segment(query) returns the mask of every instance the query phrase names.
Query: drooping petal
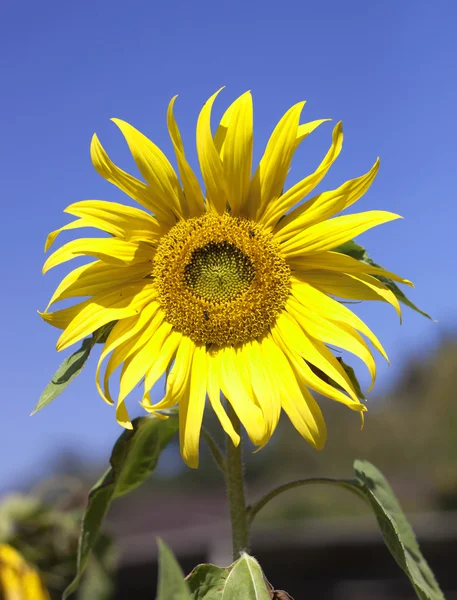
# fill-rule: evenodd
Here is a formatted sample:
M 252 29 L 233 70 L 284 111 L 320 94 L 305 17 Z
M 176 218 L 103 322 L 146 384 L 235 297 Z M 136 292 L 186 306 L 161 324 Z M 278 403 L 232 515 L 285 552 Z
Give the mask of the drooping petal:
M 190 468 L 198 468 L 199 460 L 199 443 L 206 398 L 207 370 L 207 359 L 206 346 L 203 344 L 196 346 L 192 362 L 192 366 L 190 376 L 189 394 L 184 396 L 179 405 L 180 439 L 181 452 L 183 459 Z
M 207 392 L 210 403 L 225 433 L 231 438 L 232 442 L 235 446 L 238 446 L 240 442 L 240 436 L 235 430 L 231 421 L 221 401 L 220 366 L 220 355 L 217 351 L 213 353 L 211 350 L 207 352 Z
M 288 260 L 289 265 L 293 271 L 322 270 L 337 271 L 352 274 L 358 274 L 377 275 L 389 278 L 394 281 L 414 287 L 412 282 L 399 276 L 394 273 L 379 267 L 374 266 L 366 262 L 355 259 L 342 253 L 331 251 L 327 251 L 322 253 L 295 257 Z
M 120 402 L 126 398 L 132 391 L 137 384 L 144 378 L 150 369 L 151 365 L 164 342 L 171 332 L 172 325 L 164 320 L 155 330 L 148 329 L 147 334 L 148 338 L 142 346 L 138 348 L 126 358 L 124 360 L 120 380 L 120 385 L 118 401 Z
M 355 403 L 353 399 L 348 396 L 341 390 L 330 384 L 319 376 L 302 357 L 299 353 L 290 347 L 283 338 L 277 327 L 273 327 L 271 331 L 272 337 L 275 342 L 287 358 L 294 371 L 295 375 L 301 386 L 304 386 L 313 390 L 323 396 L 327 397 L 343 404 L 355 410 L 364 410 L 364 406 L 359 403 Z
M 339 302 L 331 298 L 308 283 L 300 282 L 293 277 L 291 279 L 291 291 L 294 296 L 304 307 L 304 308 L 334 321 L 346 323 L 354 328 L 368 338 L 377 350 L 388 360 L 387 355 L 383 347 L 375 335 L 364 322 L 345 306 Z
M 181 333 L 173 330 L 166 338 L 161 347 L 157 351 L 156 355 L 151 358 L 151 365 L 146 374 L 144 386 L 145 392 L 145 397 L 157 381 L 164 373 L 168 367 L 172 364 L 174 357 L 183 337 Z
M 324 177 L 337 158 L 341 150 L 343 141 L 342 123 L 340 121 L 335 127 L 332 136 L 332 143 L 326 155 L 314 173 L 306 177 L 293 186 L 276 200 L 268 204 L 260 221 L 267 227 L 273 227 L 281 217 L 313 190 Z
M 264 337 L 261 341 L 254 340 L 244 345 L 243 350 L 243 355 L 246 359 L 246 364 L 256 403 L 260 406 L 267 431 L 268 439 L 272 436 L 280 417 L 281 407 L 280 396 L 277 383 L 277 379 L 274 375 L 274 371 L 277 367 L 272 362 L 272 358 L 268 350 L 267 342 Z
M 259 446 L 263 446 L 268 440 L 268 432 L 266 428 L 262 411 L 251 395 L 253 391 L 246 387 L 242 373 L 247 360 L 244 353 L 245 348 L 241 347 L 237 352 L 232 346 L 227 346 L 219 349 L 219 379 L 221 387 L 221 391 L 230 403 L 241 422 L 254 445 Z
M 322 413 L 316 402 L 305 386 L 298 381 L 288 360 L 282 351 L 270 336 L 266 336 L 264 344 L 271 358 L 271 362 L 275 367 L 276 378 L 282 406 L 294 426 L 304 438 L 315 448 L 320 449 L 324 447 L 326 439 L 326 427 Z
M 175 361 L 171 370 L 167 377 L 166 388 L 166 392 L 164 398 L 159 402 L 151 406 L 151 412 L 167 409 L 172 407 L 179 403 L 188 392 L 188 382 L 190 377 L 192 362 L 196 347 L 195 343 L 189 337 L 183 336 L 177 351 Z
M 277 319 L 275 326 L 287 346 L 299 354 L 309 363 L 317 368 L 334 381 L 352 398 L 354 402 L 359 403 L 359 400 L 351 382 L 344 370 L 329 349 L 323 343 L 309 337 L 292 316 L 288 313 L 284 311 Z
M 192 217 L 200 216 L 204 211 L 204 198 L 197 178 L 193 170 L 187 161 L 179 129 L 175 120 L 173 110 L 174 104 L 177 96 L 172 98 L 169 104 L 167 115 L 168 130 L 172 141 L 177 161 L 184 192 L 188 207 L 189 216 Z
M 218 151 L 215 145 L 211 131 L 211 113 L 213 104 L 217 96 L 220 92 L 222 87 L 206 101 L 198 117 L 196 133 L 197 150 L 200 167 L 205 185 L 206 189 L 206 198 L 209 208 L 221 215 L 225 211 L 227 203 L 227 193 L 225 177 L 221 159 Z
M 112 119 L 122 132 L 140 172 L 151 188 L 151 194 L 160 201 L 162 211 L 166 212 L 172 225 L 179 218 L 184 218 L 186 211 L 186 204 L 179 181 L 172 166 L 163 152 L 150 140 L 130 124 L 120 119 Z
M 378 160 L 370 171 L 366 174 L 358 178 L 346 182 L 336 189 L 319 194 L 293 210 L 282 219 L 275 229 L 275 239 L 278 241 L 284 241 L 306 228 L 321 222 L 332 217 L 352 204 L 360 198 L 368 190 L 378 171 L 379 165 Z
M 289 298 L 287 305 L 287 310 L 295 319 L 307 333 L 315 339 L 350 352 L 362 360 L 366 365 L 371 377 L 371 387 L 373 387 L 376 376 L 376 364 L 373 356 L 365 341 L 355 329 L 344 323 L 338 323 L 330 321 L 319 315 L 303 309 L 302 305 L 293 298 Z
M 352 239 L 364 232 L 378 225 L 402 218 L 401 216 L 396 214 L 385 211 L 377 211 L 373 210 L 352 215 L 339 216 L 312 226 L 298 233 L 281 244 L 281 251 L 284 257 L 288 258 L 304 254 L 312 254 L 322 252 L 333 249 L 339 245 Z
M 128 356 L 129 351 L 133 348 L 139 337 L 151 323 L 153 319 L 159 311 L 160 306 L 158 302 L 150 302 L 145 306 L 141 312 L 132 316 L 119 321 L 115 324 L 108 337 L 103 348 L 96 370 L 96 385 L 99 392 L 103 399 L 110 404 L 113 404 L 109 391 L 108 385 L 110 376 L 121 363 L 115 364 L 115 360 L 111 361 L 111 366 L 105 370 L 103 391 L 100 381 L 100 375 L 103 362 L 110 353 L 123 346 L 123 356 Z M 153 327 L 157 327 L 163 320 L 164 314 L 156 318 Z
M 288 110 L 276 126 L 268 142 L 262 158 L 252 180 L 247 205 L 249 211 L 248 218 L 258 218 L 269 203 L 274 201 L 281 195 L 295 149 L 300 116 L 305 102 L 299 102 Z
M 294 272 L 294 276 L 301 280 L 305 281 L 317 289 L 331 295 L 350 300 L 367 300 L 384 301 L 392 305 L 401 319 L 401 308 L 397 298 L 389 288 L 379 280 L 374 277 L 362 273 L 354 274 L 348 274 L 336 272 L 322 271 L 314 270 L 316 271 Z
M 148 244 L 144 242 L 130 241 L 126 241 L 116 238 L 80 238 L 69 242 L 61 247 L 48 257 L 43 267 L 43 274 L 56 266 L 80 256 L 89 256 L 97 258 L 119 267 L 125 267 L 153 259 L 154 249 Z

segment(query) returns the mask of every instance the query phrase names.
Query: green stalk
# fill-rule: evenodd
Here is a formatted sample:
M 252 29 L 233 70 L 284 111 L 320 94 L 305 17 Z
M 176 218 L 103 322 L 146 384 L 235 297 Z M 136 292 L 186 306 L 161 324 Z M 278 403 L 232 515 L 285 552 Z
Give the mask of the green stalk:
M 249 543 L 249 524 L 245 497 L 242 454 L 242 442 L 236 448 L 228 435 L 226 438 L 226 450 L 225 475 L 228 497 L 232 531 L 233 553 L 233 559 L 237 560 L 241 552 L 248 549 Z M 240 434 L 241 427 L 240 422 L 229 402 L 226 402 L 227 412 L 232 422 L 235 431 Z

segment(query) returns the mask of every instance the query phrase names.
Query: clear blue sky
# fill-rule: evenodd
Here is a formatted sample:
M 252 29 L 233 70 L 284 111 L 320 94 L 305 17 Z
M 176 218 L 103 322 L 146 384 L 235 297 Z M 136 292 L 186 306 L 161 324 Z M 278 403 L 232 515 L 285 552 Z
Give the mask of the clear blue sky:
M 194 153 L 194 130 L 197 113 L 205 99 L 222 85 L 228 86 L 218 99 L 219 115 L 229 101 L 249 88 L 254 93 L 257 155 L 276 121 L 291 104 L 306 98 L 304 118 L 342 118 L 346 137 L 343 153 L 324 183 L 330 188 L 365 172 L 379 154 L 382 169 L 371 191 L 357 206 L 363 210 L 378 208 L 401 213 L 406 219 L 383 226 L 361 238 L 377 261 L 416 282 L 411 298 L 440 321 L 434 324 L 406 309 L 401 328 L 393 310 L 383 305 L 361 307 L 360 312 L 383 340 L 393 363 L 389 369 L 380 362 L 379 390 L 391 384 L 411 357 L 428 351 L 445 332 L 455 327 L 456 268 L 453 253 L 457 222 L 456 109 L 457 3 L 451 0 L 434 3 L 422 0 L 372 2 L 351 0 L 254 2 L 248 0 L 175 2 L 113 0 L 39 3 L 30 1 L 3 4 L 0 26 L 0 160 L 2 176 L 2 343 L 2 417 L 0 489 L 38 471 L 43 460 L 56 456 L 63 447 L 72 446 L 88 457 L 106 457 L 119 430 L 112 410 L 98 397 L 93 385 L 94 361 L 59 400 L 32 418 L 28 416 L 62 356 L 54 352 L 58 331 L 42 323 L 35 310 L 43 308 L 66 267 L 42 277 L 43 245 L 47 232 L 68 221 L 62 211 L 69 203 L 88 198 L 122 200 L 122 194 L 95 174 L 89 159 L 89 142 L 94 130 L 124 168 L 134 169 L 121 136 L 109 119 L 114 116 L 130 121 L 170 153 L 165 119 L 169 98 L 178 92 L 177 116 L 190 152 Z M 315 167 L 330 140 L 331 124 L 322 127 L 304 145 L 293 165 L 292 177 L 302 177 Z

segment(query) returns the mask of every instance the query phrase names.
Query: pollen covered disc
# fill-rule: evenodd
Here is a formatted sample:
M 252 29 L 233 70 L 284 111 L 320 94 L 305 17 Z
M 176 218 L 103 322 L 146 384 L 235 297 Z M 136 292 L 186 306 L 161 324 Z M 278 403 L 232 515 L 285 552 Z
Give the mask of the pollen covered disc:
M 227 213 L 221 216 L 210 213 L 203 216 L 179 222 L 162 239 L 155 254 L 153 274 L 159 294 L 158 299 L 164 310 L 168 321 L 179 331 L 197 343 L 222 345 L 243 343 L 262 336 L 284 307 L 288 295 L 290 270 L 272 237 L 253 221 L 232 217 Z

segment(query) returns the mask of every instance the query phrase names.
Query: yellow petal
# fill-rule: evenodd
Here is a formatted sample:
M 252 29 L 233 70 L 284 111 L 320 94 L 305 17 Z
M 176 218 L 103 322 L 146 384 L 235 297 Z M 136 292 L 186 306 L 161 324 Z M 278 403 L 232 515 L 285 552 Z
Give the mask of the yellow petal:
M 339 302 L 331 298 L 308 283 L 300 282 L 291 276 L 291 291 L 294 296 L 304 307 L 304 308 L 334 321 L 345 323 L 353 327 L 368 338 L 378 351 L 388 360 L 385 350 L 375 335 L 364 322 L 345 306 Z
M 164 318 L 164 314 L 161 310 L 156 310 L 154 316 L 144 323 L 143 327 L 137 331 L 136 335 L 132 336 L 121 344 L 115 344 L 116 346 L 113 350 L 106 367 L 104 375 L 104 392 L 101 394 L 106 401 L 112 402 L 111 395 L 109 389 L 109 380 L 118 367 L 124 363 L 141 350 L 162 323 Z M 121 402 L 124 399 L 120 398 Z
M 120 119 L 112 119 L 122 132 L 140 172 L 150 186 L 152 196 L 156 198 L 160 203 L 161 210 L 167 214 L 172 224 L 178 218 L 183 218 L 186 212 L 185 207 L 185 200 L 176 174 L 172 166 L 163 152 L 150 140 L 130 124 Z
M 225 177 L 221 159 L 215 145 L 211 131 L 211 113 L 214 100 L 223 88 L 221 88 L 207 100 L 202 109 L 198 118 L 196 134 L 197 150 L 199 162 L 203 178 L 206 188 L 206 197 L 209 207 L 220 215 L 225 211 L 227 202 L 227 194 Z
M 275 239 L 278 241 L 285 241 L 302 230 L 332 217 L 337 213 L 343 210 L 356 201 L 368 190 L 378 171 L 379 165 L 378 160 L 370 171 L 366 174 L 358 178 L 346 182 L 337 189 L 321 193 L 291 211 L 277 226 L 275 230 Z
M 156 214 L 161 222 L 168 222 L 171 226 L 174 222 L 167 213 L 166 207 L 162 207 L 152 193 L 150 187 L 124 171 L 115 165 L 111 160 L 101 144 L 95 133 L 92 139 L 90 151 L 93 164 L 98 173 L 108 181 L 115 185 L 141 205 Z
M 336 388 L 325 381 L 316 373 L 302 357 L 299 353 L 287 346 L 278 329 L 274 326 L 271 333 L 275 342 L 287 358 L 301 387 L 307 387 L 323 396 L 327 397 L 343 404 L 355 410 L 364 410 L 363 405 L 349 397 L 342 391 Z
M 338 271 L 353 274 L 366 274 L 377 275 L 389 278 L 394 281 L 414 287 L 412 282 L 382 268 L 374 266 L 341 253 L 332 251 L 328 251 L 319 254 L 298 256 L 287 261 L 293 271 L 322 270 Z
M 167 322 L 163 322 L 154 330 L 148 327 L 146 333 L 146 341 L 124 360 L 120 380 L 120 386 L 118 400 L 119 403 L 126 398 L 140 381 L 144 378 L 156 356 L 160 348 L 171 331 L 172 325 Z
M 121 364 L 123 359 L 128 355 L 128 351 L 134 346 L 132 345 L 126 346 L 120 359 L 116 367 L 113 360 L 111 367 L 111 372 L 105 373 L 103 392 L 100 381 L 100 374 L 102 365 L 107 356 L 121 346 L 133 340 L 135 341 L 140 333 L 150 324 L 151 320 L 159 310 L 159 306 L 158 302 L 151 302 L 144 307 L 140 313 L 119 321 L 115 324 L 108 337 L 103 348 L 96 370 L 96 385 L 99 393 L 106 402 L 112 404 L 113 402 L 109 393 L 109 389 L 108 384 L 111 373 Z M 159 323 L 163 320 L 163 315 Z
M 122 291 L 106 292 L 95 296 L 85 303 L 63 332 L 57 343 L 57 350 L 62 350 L 79 341 L 105 324 L 138 314 L 142 308 L 156 296 L 156 292 L 151 282 L 142 282 L 124 287 Z
M 317 271 L 311 271 L 303 272 L 303 276 L 299 273 L 294 273 L 297 278 L 301 279 L 327 294 L 350 300 L 367 300 L 384 301 L 392 305 L 395 309 L 401 320 L 401 309 L 398 300 L 391 290 L 386 287 L 386 285 L 374 277 L 361 273 L 357 274 L 333 273 L 326 271 Z
M 123 286 L 129 282 L 133 283 L 144 278 L 151 273 L 151 263 L 149 262 L 135 264 L 124 269 L 117 266 L 106 264 L 100 261 L 97 261 L 78 267 L 65 276 L 56 289 L 48 304 L 47 311 L 52 304 L 61 300 L 80 296 L 92 296 L 100 293 L 109 291 Z
M 321 410 L 314 399 L 305 386 L 301 385 L 297 379 L 288 360 L 282 351 L 269 335 L 265 337 L 265 344 L 271 357 L 271 361 L 275 366 L 275 372 L 277 375 L 277 383 L 279 387 L 282 407 L 289 417 L 293 425 L 299 432 L 311 445 L 317 449 L 323 449 L 326 439 L 326 428 L 324 419 Z
M 255 403 L 244 383 L 241 371 L 246 363 L 245 347 L 241 347 L 237 352 L 233 347 L 228 346 L 219 349 L 219 379 L 222 392 L 230 403 L 253 443 L 258 446 L 263 446 L 268 440 L 268 431 L 265 424 L 262 411 Z
M 254 340 L 248 343 L 243 346 L 243 352 L 248 370 L 252 387 L 257 403 L 262 410 L 264 423 L 267 430 L 267 439 L 271 438 L 279 420 L 281 409 L 280 395 L 277 384 L 277 378 L 274 377 L 274 372 L 277 367 L 272 361 L 271 355 L 268 351 L 268 345 L 265 338 L 260 341 Z
M 342 123 L 340 121 L 334 128 L 332 139 L 332 143 L 326 155 L 316 171 L 293 186 L 289 190 L 267 206 L 261 221 L 266 227 L 273 227 L 279 219 L 308 194 L 313 190 L 324 177 L 333 163 L 337 158 L 341 150 L 343 141 Z
M 330 345 L 338 347 L 353 354 L 362 360 L 366 365 L 371 377 L 371 387 L 373 387 L 376 376 L 376 364 L 372 354 L 366 343 L 354 328 L 344 323 L 340 323 L 332 322 L 319 315 L 305 310 L 300 303 L 293 298 L 290 298 L 287 303 L 287 310 L 295 319 L 307 333 L 315 339 Z
M 300 115 L 305 102 L 299 102 L 288 110 L 275 128 L 268 142 L 262 158 L 252 180 L 248 200 L 249 218 L 258 218 L 269 203 L 275 201 L 281 194 L 296 146 L 297 132 L 299 124 Z
M 81 238 L 71 241 L 61 247 L 48 257 L 43 267 L 43 274 L 58 265 L 80 256 L 91 256 L 120 267 L 126 267 L 140 262 L 144 262 L 152 259 L 155 250 L 149 245 L 143 242 L 137 242 L 133 241 L 129 242 L 116 238 Z
M 152 359 L 152 363 L 146 375 L 144 387 L 146 392 L 149 392 L 168 367 L 172 364 L 174 357 L 182 339 L 182 334 L 176 331 L 172 331 L 165 340 L 163 344 Z
M 221 155 L 227 190 L 228 198 L 232 216 L 236 217 L 246 202 L 250 184 L 252 164 L 253 138 L 253 110 L 251 93 L 247 92 L 238 98 L 231 106 L 231 114 L 222 149 Z
M 91 299 L 85 301 L 70 307 L 56 311 L 52 312 L 42 312 L 38 311 L 38 314 L 42 317 L 44 321 L 53 326 L 59 329 L 65 329 L 71 322 L 79 313 L 79 312 L 87 307 L 91 301 Z
M 207 379 L 207 391 L 209 400 L 214 411 L 225 433 L 231 438 L 232 442 L 235 446 L 238 446 L 240 442 L 240 436 L 235 430 L 231 421 L 227 414 L 225 409 L 222 404 L 221 400 L 219 354 L 217 351 L 213 353 L 210 349 L 207 353 L 207 366 L 208 370 Z
M 321 120 L 316 120 L 299 125 L 297 130 L 296 143 L 296 149 L 306 137 L 321 125 L 325 122 L 331 121 L 331 119 L 319 119 Z
M 187 393 L 187 388 L 190 377 L 192 362 L 196 347 L 195 343 L 189 337 L 183 336 L 177 351 L 175 362 L 167 378 L 166 387 L 166 392 L 164 398 L 159 402 L 153 405 L 152 408 L 155 411 L 170 408 L 179 403 Z
M 199 443 L 206 398 L 207 366 L 207 360 L 206 347 L 204 344 L 196 346 L 192 362 L 192 366 L 190 376 L 190 387 L 188 397 L 184 396 L 179 405 L 179 415 L 180 437 L 181 452 L 183 459 L 190 468 L 198 468 L 199 460 Z
M 365 212 L 337 217 L 312 226 L 298 233 L 286 241 L 281 246 L 281 251 L 284 257 L 288 258 L 303 254 L 309 254 L 322 252 L 333 249 L 339 245 L 352 239 L 371 228 L 381 224 L 386 223 L 401 218 L 399 215 L 384 211 L 368 211 Z
M 283 312 L 277 319 L 275 326 L 287 346 L 304 358 L 308 363 L 312 364 L 338 384 L 343 390 L 347 392 L 354 402 L 359 403 L 359 400 L 353 386 L 344 370 L 329 349 L 322 343 L 309 337 L 292 316 L 288 312 Z
M 193 170 L 187 161 L 179 129 L 175 120 L 173 110 L 174 104 L 177 96 L 172 98 L 169 104 L 167 116 L 168 129 L 173 144 L 181 179 L 190 217 L 196 217 L 202 215 L 204 211 L 204 198 L 197 178 Z
M 164 232 L 161 228 L 157 220 L 151 215 L 140 209 L 115 202 L 99 200 L 84 200 L 72 204 L 67 207 L 64 212 L 87 220 L 87 222 L 93 222 L 95 227 L 102 229 L 113 235 L 127 240 L 134 239 L 139 239 L 153 242 L 157 241 Z

